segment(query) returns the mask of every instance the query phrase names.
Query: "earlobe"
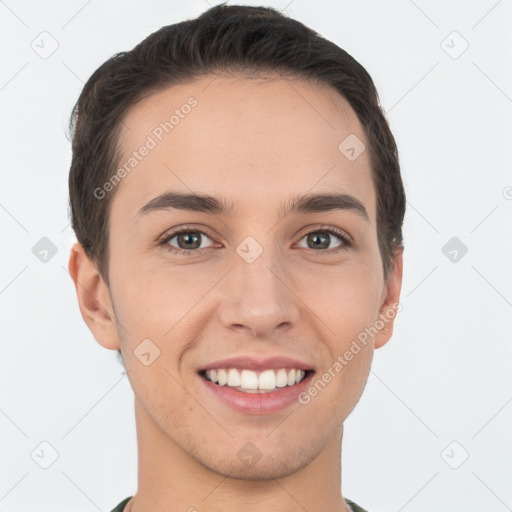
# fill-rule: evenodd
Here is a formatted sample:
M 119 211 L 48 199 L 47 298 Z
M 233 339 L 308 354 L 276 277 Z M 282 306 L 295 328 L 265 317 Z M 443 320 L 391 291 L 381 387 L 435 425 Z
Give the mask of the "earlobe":
M 379 330 L 378 334 L 374 337 L 374 348 L 379 348 L 386 344 L 390 339 L 393 333 L 394 321 L 399 310 L 399 302 L 402 283 L 403 269 L 403 246 L 400 246 L 395 252 L 391 270 L 385 288 L 385 296 L 379 314 L 378 326 Z
M 76 290 L 81 315 L 97 342 L 104 347 L 115 350 L 120 348 L 115 324 L 116 320 L 110 298 L 109 290 L 94 264 L 85 252 L 83 246 L 77 242 L 71 248 L 68 268 Z

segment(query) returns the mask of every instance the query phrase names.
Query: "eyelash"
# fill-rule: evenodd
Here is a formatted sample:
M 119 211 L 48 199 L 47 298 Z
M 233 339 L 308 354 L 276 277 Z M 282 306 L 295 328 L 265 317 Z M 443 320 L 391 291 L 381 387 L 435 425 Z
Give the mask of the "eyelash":
M 301 240 L 305 237 L 311 234 L 331 234 L 340 238 L 343 244 L 335 249 L 319 250 L 310 249 L 315 253 L 325 253 L 330 255 L 349 250 L 353 246 L 353 242 L 349 238 L 341 229 L 326 225 L 321 225 L 320 227 L 305 233 L 301 235 Z M 179 235 L 185 233 L 198 233 L 206 236 L 211 239 L 214 239 L 207 231 L 200 229 L 190 227 L 186 227 L 165 235 L 158 245 L 162 246 L 165 250 L 178 255 L 200 254 L 203 249 L 186 250 L 182 249 L 178 249 L 168 244 L 170 240 Z

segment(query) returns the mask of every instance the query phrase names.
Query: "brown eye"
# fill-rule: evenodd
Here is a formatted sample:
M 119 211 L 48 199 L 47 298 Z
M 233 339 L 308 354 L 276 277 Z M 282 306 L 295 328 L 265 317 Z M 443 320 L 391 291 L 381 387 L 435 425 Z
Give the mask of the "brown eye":
M 330 234 L 326 233 L 312 233 L 307 236 L 307 243 L 312 245 L 315 249 L 316 248 L 328 249 L 330 245 Z
M 350 248 L 352 244 L 348 236 L 343 231 L 332 227 L 327 228 L 321 228 L 310 232 L 304 235 L 302 239 L 306 239 L 307 248 L 318 252 L 335 253 L 339 252 L 341 250 L 346 250 Z M 338 239 L 341 242 L 333 247 L 332 242 L 333 237 Z
M 185 229 L 169 234 L 161 243 L 167 250 L 178 253 L 187 254 L 194 252 L 200 253 L 200 249 L 209 248 L 206 246 L 202 245 L 204 238 L 211 239 L 205 232 L 200 230 Z M 170 242 L 176 238 L 176 245 L 174 245 Z
M 175 235 L 179 248 L 184 249 L 198 249 L 201 245 L 201 235 L 194 232 L 185 232 L 187 233 L 182 233 Z

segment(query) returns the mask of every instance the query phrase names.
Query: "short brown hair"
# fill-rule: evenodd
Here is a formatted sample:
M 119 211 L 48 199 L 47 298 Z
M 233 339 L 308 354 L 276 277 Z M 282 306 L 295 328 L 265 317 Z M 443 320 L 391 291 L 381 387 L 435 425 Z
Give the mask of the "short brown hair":
M 114 191 L 99 200 L 94 192 L 112 176 L 122 157 L 118 142 L 123 120 L 129 109 L 144 97 L 173 85 L 193 80 L 214 72 L 236 72 L 242 75 L 263 71 L 275 71 L 283 75 L 329 85 L 341 94 L 355 111 L 367 137 L 373 180 L 377 197 L 377 219 L 378 241 L 385 279 L 389 273 L 396 248 L 402 245 L 402 227 L 406 203 L 396 144 L 380 105 L 375 85 L 366 70 L 344 50 L 301 23 L 284 15 L 272 8 L 220 4 L 207 10 L 197 18 L 166 26 L 151 34 L 131 50 L 115 54 L 95 71 L 85 85 L 72 111 L 69 125 L 72 136 L 72 159 L 69 177 L 69 190 L 72 226 L 79 241 L 108 286 L 109 236 L 109 211 Z

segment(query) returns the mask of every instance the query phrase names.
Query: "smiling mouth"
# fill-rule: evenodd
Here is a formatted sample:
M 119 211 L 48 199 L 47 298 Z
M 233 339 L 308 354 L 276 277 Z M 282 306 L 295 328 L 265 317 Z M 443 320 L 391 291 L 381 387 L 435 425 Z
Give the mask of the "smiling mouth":
M 197 373 L 203 378 L 212 383 L 222 387 L 222 386 L 246 393 L 267 393 L 276 392 L 281 389 L 295 386 L 301 382 L 314 372 L 314 370 L 304 370 L 292 368 L 270 369 L 258 372 L 246 369 L 230 368 L 202 370 Z

